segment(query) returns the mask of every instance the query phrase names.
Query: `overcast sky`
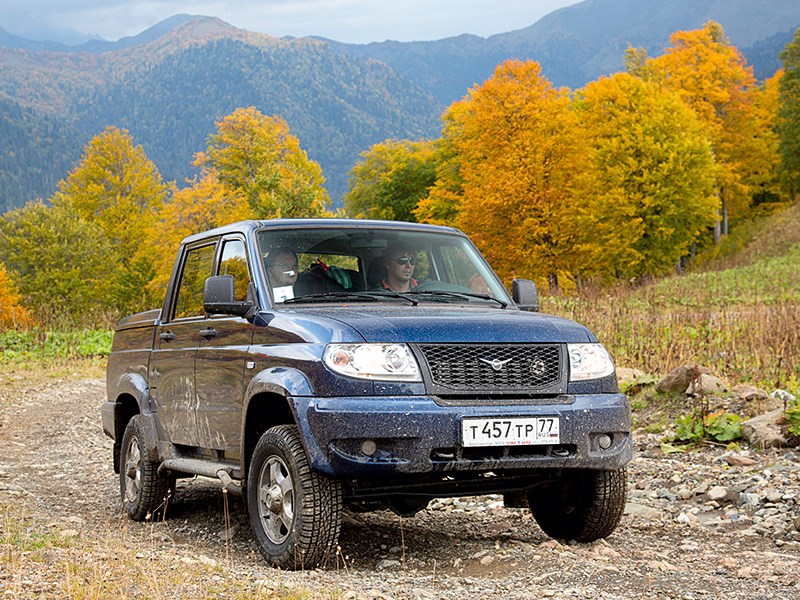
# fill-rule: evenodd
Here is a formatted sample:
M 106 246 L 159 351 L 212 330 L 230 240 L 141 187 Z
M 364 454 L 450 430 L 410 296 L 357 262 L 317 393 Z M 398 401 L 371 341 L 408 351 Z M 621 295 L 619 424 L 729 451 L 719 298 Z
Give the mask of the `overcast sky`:
M 0 25 L 12 34 L 41 39 L 41 32 L 68 31 L 114 40 L 136 34 L 170 16 L 183 13 L 218 17 L 236 27 L 277 36 L 296 36 L 317 35 L 344 42 L 363 43 L 390 39 L 402 41 L 439 39 L 463 33 L 485 36 L 527 27 L 553 10 L 576 3 L 581 0 L 194 0 L 0 0 Z M 62 34 L 60 41 L 70 41 Z

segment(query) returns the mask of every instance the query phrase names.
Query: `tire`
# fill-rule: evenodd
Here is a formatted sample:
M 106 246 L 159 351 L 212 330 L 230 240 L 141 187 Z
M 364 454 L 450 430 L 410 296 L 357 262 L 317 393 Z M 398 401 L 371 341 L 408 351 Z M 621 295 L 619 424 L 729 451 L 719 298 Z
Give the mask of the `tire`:
M 142 521 L 160 518 L 165 515 L 168 499 L 173 488 L 173 481 L 159 476 L 158 469 L 160 462 L 146 460 L 146 449 L 144 443 L 144 430 L 140 416 L 136 415 L 129 421 L 122 439 L 119 468 L 120 484 L 120 492 L 123 508 L 127 513 L 129 518 L 135 521 Z
M 255 448 L 250 463 L 246 490 L 249 518 L 261 552 L 268 562 L 274 566 L 286 569 L 309 569 L 322 565 L 335 549 L 338 541 L 342 517 L 342 492 L 340 483 L 313 471 L 306 457 L 296 426 L 281 425 L 271 428 L 262 435 Z
M 549 536 L 556 539 L 573 540 L 582 543 L 592 542 L 609 536 L 616 528 L 622 516 L 626 501 L 626 472 L 624 468 L 617 470 L 569 470 L 563 471 L 560 479 L 552 481 L 528 493 L 528 503 L 531 511 L 540 528 Z

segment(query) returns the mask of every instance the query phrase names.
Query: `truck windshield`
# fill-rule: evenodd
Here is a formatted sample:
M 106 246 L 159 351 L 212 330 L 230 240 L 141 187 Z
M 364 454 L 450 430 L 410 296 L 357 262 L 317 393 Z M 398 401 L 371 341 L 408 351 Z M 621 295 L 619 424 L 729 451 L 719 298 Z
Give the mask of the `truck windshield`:
M 410 304 L 437 302 L 446 303 L 481 303 L 504 308 L 510 301 L 507 292 L 483 258 L 468 239 L 463 235 L 413 230 L 350 228 L 344 227 L 295 227 L 289 228 L 266 228 L 258 233 L 259 247 L 272 298 L 274 303 L 332 302 L 337 303 L 370 302 L 398 302 Z

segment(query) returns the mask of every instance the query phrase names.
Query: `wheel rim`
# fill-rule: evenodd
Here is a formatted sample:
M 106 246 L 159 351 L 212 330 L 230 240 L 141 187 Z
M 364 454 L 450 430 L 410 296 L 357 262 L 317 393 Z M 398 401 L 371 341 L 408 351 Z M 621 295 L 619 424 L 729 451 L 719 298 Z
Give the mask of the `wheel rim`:
M 135 502 L 138 496 L 141 485 L 142 460 L 137 438 L 132 436 L 126 450 L 124 467 L 125 479 L 125 498 L 127 502 L 131 503 Z
M 289 536 L 292 528 L 294 517 L 294 492 L 291 474 L 286 464 L 280 457 L 272 455 L 264 463 L 259 474 L 258 487 L 258 500 L 259 514 L 264 531 L 270 541 L 275 544 L 282 544 Z

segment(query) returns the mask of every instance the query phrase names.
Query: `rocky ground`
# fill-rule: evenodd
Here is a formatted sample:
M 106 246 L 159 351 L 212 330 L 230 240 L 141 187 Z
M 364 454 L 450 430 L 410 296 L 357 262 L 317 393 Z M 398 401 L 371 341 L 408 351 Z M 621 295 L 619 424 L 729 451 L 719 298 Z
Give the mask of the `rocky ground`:
M 117 478 L 111 466 L 111 441 L 102 435 L 98 408 L 105 398 L 103 381 L 0 373 L 0 594 L 3 598 L 122 597 L 185 598 L 205 597 L 446 598 L 580 598 L 739 599 L 800 597 L 800 453 L 796 450 L 730 450 L 712 445 L 688 454 L 662 454 L 659 434 L 637 434 L 635 460 L 629 465 L 629 502 L 620 527 L 607 540 L 583 546 L 547 539 L 525 509 L 504 508 L 501 497 L 437 500 L 417 516 L 404 520 L 389 512 L 345 515 L 337 564 L 325 569 L 290 574 L 267 567 L 258 554 L 240 500 L 223 495 L 217 483 L 203 479 L 180 480 L 170 516 L 164 523 L 131 523 L 120 515 Z

